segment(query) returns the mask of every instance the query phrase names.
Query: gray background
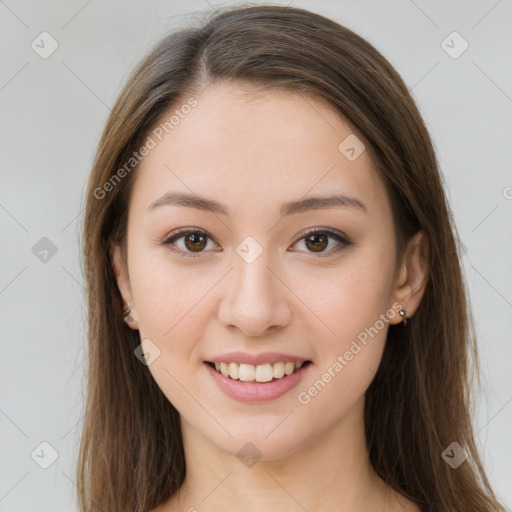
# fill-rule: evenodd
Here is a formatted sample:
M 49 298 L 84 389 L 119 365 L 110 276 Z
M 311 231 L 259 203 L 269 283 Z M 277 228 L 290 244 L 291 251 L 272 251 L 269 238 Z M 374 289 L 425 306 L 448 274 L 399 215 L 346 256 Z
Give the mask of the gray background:
M 0 359 L 0 511 L 76 511 L 74 470 L 83 403 L 84 314 L 79 235 L 85 186 L 93 155 L 111 106 L 134 64 L 164 33 L 188 20 L 184 15 L 226 5 L 207 1 L 122 2 L 91 0 L 61 2 L 0 0 L 0 136 L 1 152 L 0 223 L 2 238 L 0 277 L 0 317 L 2 352 Z M 482 392 L 477 395 L 475 422 L 478 442 L 493 485 L 510 506 L 512 502 L 512 428 L 511 333 L 512 325 L 512 138 L 512 1 L 306 1 L 295 0 L 291 4 L 331 17 L 365 37 L 389 59 L 410 87 L 433 137 L 462 242 L 461 257 L 473 305 L 484 375 Z M 59 43 L 56 51 L 44 60 L 30 45 L 45 30 Z M 462 49 L 462 40 L 444 39 L 455 30 L 470 44 L 466 51 L 455 59 L 452 54 Z M 46 470 L 40 466 L 51 462 L 54 449 L 59 456 Z M 49 239 L 58 252 L 52 252 L 43 236 Z M 452 57 L 445 51 L 447 43 L 451 46 Z M 45 52 L 51 47 L 46 38 Z

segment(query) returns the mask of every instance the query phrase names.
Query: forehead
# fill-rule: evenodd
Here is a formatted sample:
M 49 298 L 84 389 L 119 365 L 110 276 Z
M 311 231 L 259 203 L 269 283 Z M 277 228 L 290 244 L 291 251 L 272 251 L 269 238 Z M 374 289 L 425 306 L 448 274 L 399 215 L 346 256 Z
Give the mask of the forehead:
M 155 130 L 148 134 L 156 144 L 143 159 L 139 168 L 133 198 L 143 208 L 169 190 L 194 193 L 221 201 L 237 211 L 245 206 L 255 211 L 259 208 L 274 209 L 285 201 L 301 198 L 307 195 L 324 195 L 336 193 L 359 197 L 375 213 L 384 213 L 389 207 L 384 187 L 360 138 L 346 120 L 327 102 L 302 94 L 281 90 L 262 91 L 246 85 L 216 84 L 193 96 L 196 106 L 184 108 L 183 105 L 192 104 L 188 95 L 164 114 Z M 354 147 L 359 156 L 353 158 L 354 152 L 346 152 L 347 146 Z

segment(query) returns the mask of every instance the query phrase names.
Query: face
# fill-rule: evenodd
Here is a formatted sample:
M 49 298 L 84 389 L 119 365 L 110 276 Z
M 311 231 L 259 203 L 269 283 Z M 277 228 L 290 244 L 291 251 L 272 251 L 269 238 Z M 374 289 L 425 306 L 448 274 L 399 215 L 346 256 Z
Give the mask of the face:
M 400 322 L 395 275 L 395 236 L 391 208 L 385 188 L 372 166 L 368 153 L 357 146 L 352 128 L 328 104 L 288 92 L 268 92 L 254 95 L 249 87 L 240 85 L 216 85 L 195 96 L 197 103 L 142 160 L 130 200 L 127 236 L 127 267 L 116 252 L 116 271 L 122 296 L 131 303 L 133 318 L 151 362 L 148 367 L 159 387 L 180 413 L 182 425 L 224 451 L 234 454 L 248 441 L 255 445 L 264 457 L 277 458 L 294 452 L 340 426 L 356 405 L 360 405 L 380 363 L 389 325 Z M 323 204 L 309 199 L 335 197 L 339 198 Z M 191 195 L 189 200 L 176 201 L 172 194 Z M 306 363 L 289 375 L 290 363 Z M 222 362 L 225 376 L 211 367 Z M 201 197 L 203 208 L 193 206 Z

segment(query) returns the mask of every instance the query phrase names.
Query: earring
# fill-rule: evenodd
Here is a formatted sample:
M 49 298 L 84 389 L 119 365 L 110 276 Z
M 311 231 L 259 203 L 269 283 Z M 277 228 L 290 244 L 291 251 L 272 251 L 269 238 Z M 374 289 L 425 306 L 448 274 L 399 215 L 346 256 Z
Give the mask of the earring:
M 125 320 L 128 322 L 133 322 L 133 318 L 130 313 L 131 313 L 130 304 L 129 302 L 126 302 L 127 306 L 123 311 L 123 317 L 127 319 Z
M 404 308 L 401 308 L 399 312 L 400 315 L 403 319 L 403 323 L 405 327 L 407 325 L 407 321 L 406 312 Z

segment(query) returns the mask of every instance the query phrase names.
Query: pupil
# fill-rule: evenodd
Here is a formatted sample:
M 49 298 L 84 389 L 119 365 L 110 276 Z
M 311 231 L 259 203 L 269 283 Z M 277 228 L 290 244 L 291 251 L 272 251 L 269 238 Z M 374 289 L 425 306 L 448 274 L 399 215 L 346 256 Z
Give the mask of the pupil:
M 188 240 L 192 240 L 192 248 L 199 249 L 203 249 L 204 247 L 204 240 L 200 240 L 205 238 L 203 235 L 193 234 L 187 237 Z M 201 241 L 203 245 L 197 245 L 198 243 L 201 244 Z
M 325 235 L 319 235 L 313 234 L 315 235 L 310 235 L 308 239 L 309 242 L 315 243 L 314 240 L 317 239 L 323 239 L 324 244 L 325 243 L 327 238 Z M 313 246 L 313 251 L 315 252 L 319 252 L 325 248 L 326 247 L 323 247 Z

